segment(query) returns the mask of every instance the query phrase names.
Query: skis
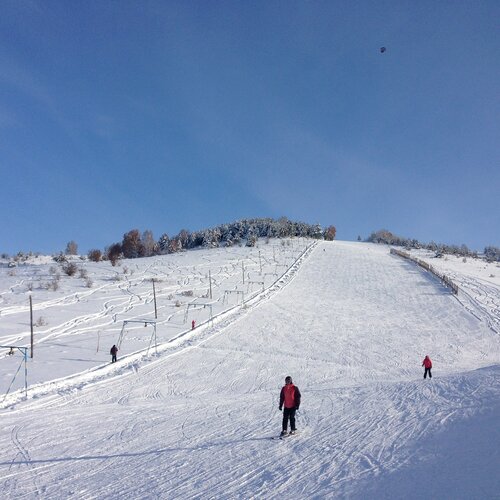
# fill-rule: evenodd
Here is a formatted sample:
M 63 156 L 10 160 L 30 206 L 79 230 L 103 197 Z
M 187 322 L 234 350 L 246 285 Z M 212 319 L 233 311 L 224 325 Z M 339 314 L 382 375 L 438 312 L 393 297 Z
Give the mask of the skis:
M 295 435 L 296 435 L 296 431 L 291 431 L 291 432 L 281 435 L 271 437 L 271 440 L 282 440 L 286 438 L 291 437 Z

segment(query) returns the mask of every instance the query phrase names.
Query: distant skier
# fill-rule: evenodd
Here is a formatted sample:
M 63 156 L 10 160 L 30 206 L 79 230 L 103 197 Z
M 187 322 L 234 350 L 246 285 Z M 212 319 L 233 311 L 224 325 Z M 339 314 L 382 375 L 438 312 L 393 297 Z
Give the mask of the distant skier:
M 196 325 L 195 320 L 192 320 L 192 330 L 194 330 Z
M 110 353 L 112 357 L 112 363 L 116 362 L 117 360 L 117 355 L 118 349 L 116 345 L 113 345 L 111 349 L 110 348 Z
M 426 355 L 422 363 L 422 365 L 425 369 L 424 374 L 424 379 L 426 379 L 427 373 L 429 374 L 429 378 L 432 378 L 431 370 L 432 366 L 432 362 L 428 355 Z
M 281 390 L 280 397 L 279 410 L 281 411 L 284 405 L 281 437 L 287 434 L 288 420 L 290 420 L 290 425 L 291 429 L 290 434 L 294 434 L 296 430 L 295 415 L 296 412 L 299 408 L 301 400 L 301 394 L 298 387 L 293 384 L 291 376 L 287 376 L 285 379 L 285 385 Z

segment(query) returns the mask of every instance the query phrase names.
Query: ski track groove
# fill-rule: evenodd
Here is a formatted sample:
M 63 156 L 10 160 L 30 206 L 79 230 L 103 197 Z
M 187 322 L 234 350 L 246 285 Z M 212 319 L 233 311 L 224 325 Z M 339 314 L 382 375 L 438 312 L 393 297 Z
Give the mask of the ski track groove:
M 24 464 L 28 468 L 29 474 L 29 478 L 33 484 L 34 494 L 37 498 L 41 496 L 41 492 L 38 485 L 36 469 L 32 464 L 30 454 L 28 450 L 22 444 L 19 437 L 19 434 L 22 429 L 22 426 L 14 426 L 11 432 L 11 441 L 17 450 L 16 456 L 12 459 L 12 464 L 9 468 L 9 472 L 12 467 L 18 455 L 20 455 Z M 24 466 L 20 465 L 19 467 L 21 468 Z M 17 481 L 15 483 L 17 486 Z

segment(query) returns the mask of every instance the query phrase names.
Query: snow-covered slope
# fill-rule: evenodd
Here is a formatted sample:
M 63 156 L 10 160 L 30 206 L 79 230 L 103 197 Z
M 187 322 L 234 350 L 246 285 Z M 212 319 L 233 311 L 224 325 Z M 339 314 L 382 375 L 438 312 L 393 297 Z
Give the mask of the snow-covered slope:
M 458 256 L 445 255 L 440 258 L 436 258 L 434 253 L 426 250 L 412 250 L 410 255 L 428 263 L 441 273 L 446 275 L 459 286 L 460 291 L 458 299 L 472 314 L 476 314 L 482 320 L 487 322 L 494 331 L 500 334 L 500 262 L 487 262 L 482 259 L 465 258 Z
M 77 498 L 331 498 L 343 497 L 356 498 L 497 498 L 499 489 L 500 353 L 498 335 L 436 280 L 404 260 L 390 255 L 386 247 L 358 243 L 322 242 L 305 252 L 285 275 L 242 307 L 233 308 L 217 320 L 168 344 L 166 337 L 158 355 L 130 363 L 126 358 L 103 369 L 100 377 L 59 387 L 66 388 L 1 410 L 0 496 L 10 498 L 66 498 L 74 494 Z M 299 434 L 286 440 L 269 440 L 280 431 L 279 392 L 285 376 L 291 375 L 304 396 L 297 420 Z M 423 381 L 421 363 L 426 353 L 434 360 L 433 379 Z M 492 292 L 498 300 L 499 289 L 494 287 Z

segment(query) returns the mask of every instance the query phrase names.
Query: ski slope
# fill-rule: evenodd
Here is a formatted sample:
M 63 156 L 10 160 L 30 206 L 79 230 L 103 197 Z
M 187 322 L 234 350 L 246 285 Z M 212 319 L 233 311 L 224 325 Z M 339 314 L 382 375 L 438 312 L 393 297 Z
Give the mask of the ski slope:
M 500 458 L 500 346 L 498 333 L 490 327 L 498 319 L 484 309 L 476 315 L 471 301 L 467 307 L 435 279 L 403 259 L 390 255 L 387 246 L 342 242 L 320 242 L 310 248 L 303 244 L 284 274 L 254 294 L 244 307 L 224 308 L 216 319 L 197 329 L 163 338 L 156 357 L 133 351 L 114 365 L 96 365 L 79 375 L 74 373 L 36 388 L 26 402 L 14 395 L 0 415 L 0 497 L 5 498 L 281 498 L 288 495 L 297 498 L 498 498 Z M 285 376 L 290 374 L 302 393 L 302 405 L 297 417 L 298 435 L 282 441 L 269 439 L 280 431 L 279 392 Z M 433 379 L 423 381 L 421 363 L 426 353 L 434 360 Z M 494 281 L 489 284 L 493 301 L 498 301 L 500 288 Z M 213 250 L 212 258 L 222 259 L 223 251 Z M 170 311 L 166 306 L 159 318 L 163 322 Z M 88 337 L 72 336 L 85 346 Z M 139 300 L 137 314 L 145 303 Z

